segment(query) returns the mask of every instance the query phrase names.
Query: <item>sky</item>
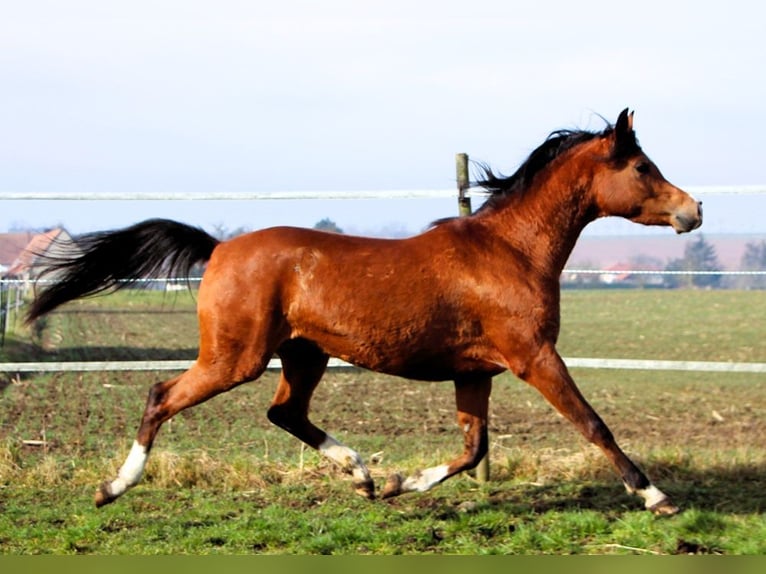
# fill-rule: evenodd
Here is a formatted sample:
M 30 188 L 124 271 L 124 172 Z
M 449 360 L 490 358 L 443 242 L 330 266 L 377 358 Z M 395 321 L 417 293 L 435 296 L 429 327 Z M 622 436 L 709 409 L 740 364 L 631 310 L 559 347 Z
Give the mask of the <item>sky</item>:
M 0 0 L 0 192 L 243 192 L 454 189 L 456 153 L 461 152 L 510 174 L 551 131 L 562 128 L 601 129 L 625 107 L 635 109 L 635 128 L 644 149 L 672 182 L 682 187 L 766 185 L 766 73 L 766 4 L 749 1 L 646 1 L 635 3 L 592 0 L 517 3 L 505 0 L 261 1 L 200 0 L 62 1 Z M 310 226 L 327 216 L 348 232 L 372 234 L 422 230 L 432 220 L 457 213 L 455 200 L 433 200 L 129 202 L 95 201 L 0 201 L 0 229 L 64 225 L 73 233 L 120 227 L 150 217 L 169 217 L 205 227 L 258 228 L 281 224 Z M 706 230 L 765 232 L 766 194 L 705 196 Z M 623 230 L 625 222 L 606 221 L 600 229 Z

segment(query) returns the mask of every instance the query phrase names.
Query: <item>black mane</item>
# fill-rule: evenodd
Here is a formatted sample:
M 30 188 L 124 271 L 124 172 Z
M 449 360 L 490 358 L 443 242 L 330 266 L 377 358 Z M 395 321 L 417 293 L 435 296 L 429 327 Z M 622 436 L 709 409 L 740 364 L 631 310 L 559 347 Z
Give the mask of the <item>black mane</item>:
M 583 130 L 559 130 L 552 132 L 540 146 L 534 150 L 513 175 L 507 177 L 496 173 L 485 163 L 475 163 L 480 173 L 479 179 L 471 183 L 473 186 L 482 187 L 492 194 L 483 207 L 494 204 L 493 199 L 513 194 L 527 188 L 538 174 L 556 158 L 577 145 L 598 138 L 610 137 L 614 130 L 614 126 L 608 125 L 602 132 L 595 132 Z M 613 149 L 611 160 L 616 161 L 624 159 L 635 153 L 640 149 L 634 133 L 632 138 L 618 149 Z
M 529 155 L 529 156 L 511 176 L 498 175 L 485 163 L 475 163 L 481 174 L 480 178 L 473 183 L 474 186 L 482 187 L 494 195 L 506 195 L 528 187 L 536 175 L 561 154 L 575 146 L 600 136 L 601 134 L 585 131 L 560 130 L 551 133 L 545 141 Z
M 490 196 L 476 213 L 497 207 L 500 200 L 511 195 L 518 195 L 531 184 L 534 178 L 555 159 L 567 151 L 580 144 L 599 138 L 611 137 L 616 127 L 608 122 L 606 128 L 599 132 L 583 130 L 559 130 L 552 132 L 540 146 L 534 150 L 512 176 L 505 176 L 495 173 L 487 164 L 480 162 L 472 162 L 480 173 L 479 179 L 471 182 L 471 187 L 482 187 L 490 192 Z M 623 135 L 612 149 L 609 160 L 613 162 L 623 162 L 641 150 L 634 133 L 631 129 L 627 134 Z M 431 222 L 432 227 L 457 219 L 457 217 L 448 217 Z

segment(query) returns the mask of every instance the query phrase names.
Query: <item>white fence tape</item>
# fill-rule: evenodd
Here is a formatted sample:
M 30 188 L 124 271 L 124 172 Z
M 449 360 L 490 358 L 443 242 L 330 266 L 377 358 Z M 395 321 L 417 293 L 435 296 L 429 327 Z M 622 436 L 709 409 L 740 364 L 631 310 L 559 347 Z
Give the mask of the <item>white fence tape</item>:
M 374 190 L 324 191 L 307 190 L 303 191 L 254 191 L 232 192 L 219 191 L 209 192 L 58 192 L 40 192 L 0 191 L 0 200 L 57 200 L 70 201 L 85 200 L 89 201 L 160 200 L 318 200 L 338 199 L 342 200 L 365 199 L 404 199 L 457 198 L 456 188 L 444 189 Z M 682 188 L 694 195 L 717 194 L 766 194 L 766 185 L 734 185 L 732 186 L 692 186 Z M 486 196 L 487 192 L 481 188 L 472 188 L 466 191 L 473 196 Z
M 658 370 L 745 373 L 766 373 L 766 363 L 745 363 L 697 361 L 644 360 L 591 358 L 564 358 L 568 367 L 575 368 L 646 370 Z M 102 371 L 136 371 L 185 370 L 192 365 L 194 361 L 184 360 L 166 360 L 164 361 L 95 361 L 73 362 L 14 362 L 0 363 L 0 372 L 12 373 L 31 372 L 71 372 Z M 354 366 L 339 359 L 331 358 L 328 364 L 329 368 L 352 367 Z M 278 359 L 272 359 L 268 365 L 268 369 L 280 369 L 282 364 Z

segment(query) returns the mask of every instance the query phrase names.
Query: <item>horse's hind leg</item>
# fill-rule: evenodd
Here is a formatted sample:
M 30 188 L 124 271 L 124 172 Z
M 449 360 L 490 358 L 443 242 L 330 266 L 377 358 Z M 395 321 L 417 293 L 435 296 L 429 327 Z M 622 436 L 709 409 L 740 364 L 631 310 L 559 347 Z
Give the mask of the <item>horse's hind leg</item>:
M 311 397 L 325 370 L 329 357 L 311 342 L 303 339 L 294 339 L 284 342 L 278 351 L 282 364 L 282 371 L 280 381 L 267 415 L 270 421 L 292 434 L 305 443 L 339 464 L 344 471 L 352 474 L 355 491 L 367 498 L 374 498 L 374 485 L 369 472 L 358 453 L 342 444 L 310 422 L 308 414 Z
M 154 385 L 150 390 L 142 420 L 135 440 L 128 456 L 115 479 L 102 483 L 94 497 L 97 508 L 112 502 L 138 483 L 143 473 L 146 462 L 154 440 L 161 425 L 182 410 L 203 402 L 216 395 L 226 391 L 241 383 L 258 377 L 266 367 L 269 358 L 264 357 L 259 365 L 245 373 L 237 374 L 236 370 L 227 369 L 220 366 L 202 366 L 199 361 L 184 373 L 177 377 Z
M 644 499 L 645 507 L 656 514 L 675 514 L 679 510 L 663 492 L 653 485 L 640 469 L 627 457 L 619 447 L 607 426 L 579 392 L 564 363 L 556 351 L 551 347 L 546 347 L 527 367 L 526 372 L 518 373 L 520 377 L 540 391 L 546 399 L 578 429 L 584 437 L 601 449 L 620 474 L 628 492 L 638 494 Z
M 486 454 L 488 450 L 488 432 L 487 428 L 489 399 L 491 391 L 491 377 L 455 381 L 455 390 L 458 422 L 464 434 L 464 453 L 449 463 L 425 469 L 405 478 L 397 473 L 389 477 L 381 495 L 384 498 L 396 496 L 407 492 L 427 490 L 460 472 L 474 468 Z

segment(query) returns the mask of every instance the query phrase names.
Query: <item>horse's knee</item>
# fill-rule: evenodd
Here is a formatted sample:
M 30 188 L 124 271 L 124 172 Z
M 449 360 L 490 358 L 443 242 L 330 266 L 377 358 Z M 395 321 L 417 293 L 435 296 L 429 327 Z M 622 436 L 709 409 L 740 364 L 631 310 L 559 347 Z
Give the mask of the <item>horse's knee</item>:
M 155 408 L 164 402 L 167 395 L 167 386 L 164 382 L 160 382 L 153 385 L 149 390 L 146 403 L 146 408 Z
M 163 422 L 167 415 L 167 409 L 166 404 L 168 392 L 168 387 L 165 381 L 153 385 L 150 389 L 148 393 L 143 419 L 143 424 L 159 423 Z

